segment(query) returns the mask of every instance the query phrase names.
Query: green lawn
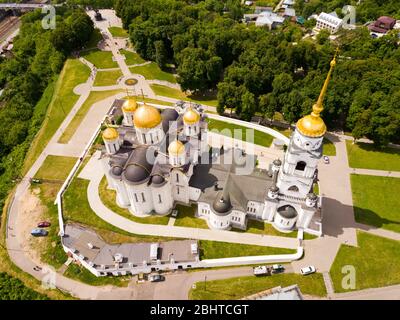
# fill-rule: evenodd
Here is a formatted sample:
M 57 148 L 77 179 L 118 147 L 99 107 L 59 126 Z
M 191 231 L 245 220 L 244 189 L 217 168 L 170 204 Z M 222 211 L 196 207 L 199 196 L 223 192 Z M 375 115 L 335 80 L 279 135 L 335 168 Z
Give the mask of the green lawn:
M 96 77 L 94 82 L 94 86 L 109 86 L 117 84 L 117 80 L 122 76 L 122 72 L 118 69 L 119 70 L 103 71 L 99 71 L 96 73 Z
M 100 91 L 96 91 L 90 92 L 89 96 L 87 99 L 75 115 L 61 136 L 58 142 L 61 143 L 68 143 L 75 133 L 84 118 L 92 106 L 94 104 L 109 97 L 118 94 L 123 90 L 117 89 L 119 90 Z
M 242 134 L 242 141 L 246 141 L 247 134 L 246 131 L 248 130 L 252 130 L 254 129 L 246 128 L 246 127 L 222 121 L 208 118 L 208 126 L 209 130 L 216 130 L 220 133 L 229 136 L 234 137 L 234 130 L 241 130 Z M 254 138 L 254 143 L 262 146 L 269 147 L 273 141 L 273 137 L 265 133 L 260 131 L 254 130 Z
M 325 138 L 323 140 L 323 155 L 330 156 L 336 156 L 336 150 L 335 146 L 329 139 Z
M 91 50 L 85 51 L 82 55 L 83 57 L 90 62 L 95 65 L 96 68 L 101 69 L 118 68 L 118 63 L 112 60 L 113 55 L 111 51 L 102 51 L 98 49 L 93 49 L 95 50 Z
M 157 215 L 144 218 L 135 216 L 131 213 L 130 213 L 128 209 L 124 209 L 120 207 L 116 204 L 116 191 L 107 189 L 108 184 L 105 175 L 100 183 L 99 190 L 99 194 L 105 206 L 116 213 L 126 218 L 139 223 L 148 224 L 154 224 L 167 225 L 169 220 L 169 216 L 157 216 Z
M 400 190 L 400 179 L 396 178 L 375 176 L 351 174 L 351 182 L 353 198 L 353 203 L 356 221 L 370 225 L 398 232 L 400 232 L 400 199 L 397 192 Z
M 141 64 L 145 62 L 145 60 L 140 57 L 139 54 L 136 53 L 128 50 L 121 50 L 121 53 L 125 56 L 126 60 L 125 61 L 128 66 L 136 65 L 137 64 Z
M 41 179 L 58 180 L 63 181 L 65 180 L 75 164 L 78 158 L 60 156 L 48 155 L 40 168 L 36 174 L 34 178 Z
M 52 99 L 48 106 L 45 120 L 44 120 L 41 128 L 32 143 L 27 155 L 24 165 L 24 173 L 28 170 L 43 150 L 60 125 L 77 101 L 80 96 L 73 94 L 73 89 L 80 84 L 86 82 L 90 75 L 90 69 L 85 65 L 76 59 L 68 59 L 66 62 L 62 71 L 53 90 L 50 90 L 44 94 L 40 103 L 44 103 L 49 100 L 48 94 L 52 93 Z
M 224 258 L 246 256 L 268 255 L 287 254 L 292 254 L 297 251 L 294 249 L 279 248 L 262 246 L 233 243 L 203 240 L 200 240 L 200 259 L 211 259 Z
M 188 96 L 180 90 L 161 85 L 155 84 L 151 84 L 150 86 L 156 95 L 182 100 L 193 102 L 210 106 L 215 107 L 217 106 L 218 102 L 215 96 Z
M 129 283 L 130 277 L 129 276 L 119 277 L 108 276 L 104 277 L 97 277 L 85 268 L 81 266 L 74 264 L 70 264 L 66 271 L 65 270 L 64 276 L 94 286 L 102 286 L 111 285 L 121 287 L 127 287 Z
M 152 63 L 141 66 L 131 67 L 129 68 L 132 73 L 140 74 L 144 76 L 147 80 L 158 80 L 167 81 L 172 83 L 176 83 L 176 78 L 172 75 L 174 74 L 166 72 L 162 70 L 161 70 L 155 62 L 150 62 Z
M 400 171 L 400 149 L 388 148 L 390 147 L 382 148 L 376 148 L 373 144 L 359 143 L 353 144 L 352 141 L 347 140 L 346 144 L 348 155 L 349 162 L 349 166 L 353 168 L 358 168 L 371 169 L 393 171 Z
M 111 225 L 100 218 L 91 210 L 87 197 L 87 188 L 90 181 L 78 178 L 75 178 L 66 191 L 63 198 L 64 217 L 67 222 L 76 222 L 88 226 L 96 231 L 106 242 L 111 243 L 138 242 L 154 242 L 166 240 L 170 240 L 172 238 L 147 236 L 143 235 L 137 235 L 129 233 Z
M 297 284 L 303 294 L 322 297 L 326 296 L 326 291 L 323 279 L 322 274 L 316 273 L 307 276 L 303 276 L 296 274 L 277 274 L 270 276 L 260 277 L 250 276 L 233 278 L 220 280 L 207 281 L 205 285 L 204 281 L 196 283 L 196 288 L 189 291 L 189 298 L 192 300 L 235 300 L 266 290 L 274 288 L 279 286 L 284 287 Z
M 109 30 L 109 31 L 113 37 L 126 38 L 129 36 L 128 31 L 120 27 L 116 27 L 114 26 L 107 29 Z
M 195 217 L 195 212 L 197 209 L 197 207 L 192 205 L 191 207 L 181 205 L 177 205 L 176 208 L 179 212 L 175 222 L 174 226 L 179 226 L 197 228 L 208 229 L 207 223 L 205 220 L 198 218 Z
M 377 236 L 363 232 L 358 232 L 358 247 L 353 247 L 345 245 L 341 246 L 339 251 L 331 268 L 330 272 L 334 287 L 335 292 L 341 292 L 352 291 L 352 289 L 344 289 L 342 286 L 342 279 L 346 274 L 342 274 L 342 268 L 347 265 L 355 266 L 356 275 L 356 290 L 400 284 L 400 242 L 393 240 Z

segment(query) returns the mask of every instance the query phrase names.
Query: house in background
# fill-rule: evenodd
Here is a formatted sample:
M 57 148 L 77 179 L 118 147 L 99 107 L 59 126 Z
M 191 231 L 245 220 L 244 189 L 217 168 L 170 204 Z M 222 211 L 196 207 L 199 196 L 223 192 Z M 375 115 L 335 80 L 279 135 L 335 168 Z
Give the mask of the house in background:
M 385 34 L 394 28 L 396 24 L 396 20 L 390 17 L 386 16 L 382 16 L 368 26 L 368 29 L 373 33 Z
M 267 26 L 270 30 L 274 29 L 280 25 L 285 21 L 285 18 L 272 12 L 266 11 L 264 11 L 259 14 L 255 22 L 256 27 L 257 26 Z
M 322 30 L 327 30 L 332 34 L 334 34 L 339 31 L 343 23 L 343 20 L 339 18 L 336 14 L 337 13 L 333 13 L 327 14 L 329 13 L 322 12 L 317 18 L 315 30 L 318 32 Z

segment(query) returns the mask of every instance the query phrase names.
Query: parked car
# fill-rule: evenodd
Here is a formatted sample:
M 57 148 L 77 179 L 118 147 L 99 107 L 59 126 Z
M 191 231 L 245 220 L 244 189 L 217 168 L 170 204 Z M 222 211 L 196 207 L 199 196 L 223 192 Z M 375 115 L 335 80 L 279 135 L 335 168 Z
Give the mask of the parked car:
M 313 266 L 306 266 L 308 267 L 304 267 L 300 269 L 300 273 L 303 275 L 308 275 L 316 272 L 316 268 Z
M 280 273 L 284 271 L 285 269 L 283 265 L 279 264 L 274 264 L 272 267 L 272 272 L 275 273 Z
M 157 274 L 153 274 L 155 275 L 150 275 L 148 278 L 149 281 L 152 282 L 160 282 L 165 280 L 165 277 L 161 275 Z
M 330 162 L 329 157 L 327 156 L 323 156 L 323 161 L 325 164 L 329 164 Z
M 51 223 L 47 221 L 41 221 L 43 222 L 39 222 L 37 226 L 39 228 L 46 228 L 51 226 Z
M 31 235 L 37 237 L 43 237 L 48 235 L 48 231 L 44 230 L 45 229 L 36 228 L 31 231 Z
M 256 276 L 270 275 L 270 269 L 266 266 L 258 266 L 253 268 L 253 274 Z

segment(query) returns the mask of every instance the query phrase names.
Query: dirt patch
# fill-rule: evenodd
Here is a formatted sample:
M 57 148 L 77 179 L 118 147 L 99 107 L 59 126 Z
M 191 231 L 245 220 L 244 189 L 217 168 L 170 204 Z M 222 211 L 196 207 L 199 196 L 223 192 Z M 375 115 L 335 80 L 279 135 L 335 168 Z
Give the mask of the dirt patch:
M 39 199 L 40 189 L 38 188 L 32 189 L 34 190 L 29 189 L 26 194 L 23 201 L 20 202 L 21 209 L 18 215 L 17 222 L 17 229 L 18 237 L 20 240 L 20 244 L 22 248 L 25 252 L 32 260 L 38 264 L 40 264 L 40 252 L 39 248 L 45 244 L 45 238 L 36 238 L 30 235 L 31 230 L 37 227 L 37 223 L 44 220 L 44 216 L 47 209 L 41 202 L 40 197 Z

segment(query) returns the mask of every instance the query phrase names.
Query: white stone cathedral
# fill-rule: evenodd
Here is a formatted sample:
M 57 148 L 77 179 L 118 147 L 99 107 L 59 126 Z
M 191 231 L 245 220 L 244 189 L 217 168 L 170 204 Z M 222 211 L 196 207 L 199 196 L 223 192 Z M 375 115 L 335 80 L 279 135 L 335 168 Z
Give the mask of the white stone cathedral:
M 102 160 L 109 187 L 115 190 L 117 204 L 124 208 L 128 208 L 133 215 L 141 216 L 152 215 L 168 215 L 177 204 L 197 207 L 196 216 L 206 220 L 210 228 L 225 230 L 233 228 L 246 229 L 248 220 L 252 219 L 270 223 L 281 232 L 288 232 L 298 229 L 321 235 L 320 198 L 312 191 L 316 180 L 318 163 L 322 156 L 322 143 L 326 127 L 320 115 L 323 109 L 322 103 L 335 63 L 334 59 L 320 96 L 311 113 L 298 121 L 283 159 L 273 161 L 268 171 L 255 168 L 256 158 L 239 149 L 211 150 L 207 143 L 207 124 L 206 117 L 201 106 L 178 102 L 174 108 L 166 108 L 161 112 L 156 108 L 145 103 L 140 105 L 132 98 L 116 101 L 116 115 L 123 116 L 122 124 L 111 126 L 103 131 L 104 149 L 102 153 Z M 251 163 L 253 171 L 243 175 L 241 169 Z

